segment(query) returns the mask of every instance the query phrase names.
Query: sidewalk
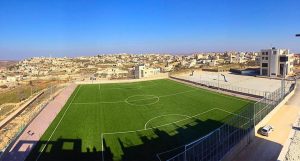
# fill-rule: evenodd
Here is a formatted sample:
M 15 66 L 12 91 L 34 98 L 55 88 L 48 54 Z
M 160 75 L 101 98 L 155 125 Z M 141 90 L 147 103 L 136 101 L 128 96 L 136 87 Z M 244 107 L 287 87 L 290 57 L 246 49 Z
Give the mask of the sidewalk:
M 240 152 L 238 156 L 233 160 L 236 161 L 276 161 L 286 141 L 289 137 L 289 134 L 292 128 L 293 123 L 296 121 L 299 116 L 300 112 L 300 91 L 299 80 L 298 85 L 296 89 L 295 93 L 287 103 L 281 108 L 277 112 L 271 119 L 267 124 L 268 124 L 274 127 L 274 131 L 270 135 L 269 137 L 265 137 L 260 135 L 256 133 L 255 137 L 251 143 Z
M 16 141 L 12 147 L 9 150 L 8 154 L 4 156 L 1 159 L 1 161 L 24 161 L 30 152 L 30 151 L 35 145 L 51 123 L 63 107 L 75 89 L 77 85 L 73 84 L 63 90 L 54 100 L 49 103 L 33 121 L 29 124 L 21 135 Z

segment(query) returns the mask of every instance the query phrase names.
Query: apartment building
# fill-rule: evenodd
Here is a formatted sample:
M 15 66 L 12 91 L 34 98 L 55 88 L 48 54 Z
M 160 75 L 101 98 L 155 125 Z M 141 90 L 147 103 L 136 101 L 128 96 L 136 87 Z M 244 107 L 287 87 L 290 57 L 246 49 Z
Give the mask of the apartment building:
M 284 67 L 285 66 L 286 71 L 286 75 L 290 75 L 293 74 L 293 56 L 288 49 L 277 49 L 273 47 L 272 49 L 265 49 L 261 50 L 260 57 L 260 75 L 272 77 L 279 77 L 283 75 Z
M 144 65 L 139 65 L 135 67 L 134 72 L 134 77 L 138 79 L 143 78 L 151 77 L 160 73 L 160 68 L 153 68 L 147 67 Z

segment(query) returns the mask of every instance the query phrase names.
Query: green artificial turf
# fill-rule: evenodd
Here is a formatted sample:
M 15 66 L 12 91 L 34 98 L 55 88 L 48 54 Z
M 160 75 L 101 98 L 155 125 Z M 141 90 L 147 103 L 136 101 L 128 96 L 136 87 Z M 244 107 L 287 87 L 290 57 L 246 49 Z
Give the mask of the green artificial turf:
M 76 161 L 89 160 L 93 161 L 100 160 L 106 161 L 113 160 L 147 161 L 158 160 L 157 154 L 161 153 L 161 157 L 168 158 L 180 151 L 181 146 L 201 137 L 222 125 L 222 121 L 253 102 L 246 100 L 213 92 L 173 81 L 168 79 L 160 80 L 118 84 L 104 84 L 82 85 L 78 86 L 64 107 L 42 137 L 35 148 L 30 154 L 27 160 L 52 161 L 74 160 Z M 167 153 L 162 153 L 171 149 L 175 149 Z

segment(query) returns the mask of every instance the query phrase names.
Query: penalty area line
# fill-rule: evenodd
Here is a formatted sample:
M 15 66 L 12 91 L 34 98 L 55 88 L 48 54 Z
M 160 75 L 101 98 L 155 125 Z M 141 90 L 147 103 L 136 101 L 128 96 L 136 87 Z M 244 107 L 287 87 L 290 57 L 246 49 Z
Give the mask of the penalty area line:
M 196 118 L 198 116 L 205 114 L 214 110 L 222 111 L 223 112 L 238 116 L 242 117 L 244 117 L 231 112 L 218 108 L 213 108 L 211 109 L 201 113 L 195 114 L 197 115 L 190 116 L 187 118 L 176 121 L 169 123 L 153 127 L 144 129 L 134 130 L 125 131 L 115 132 L 101 133 L 101 139 L 102 147 L 101 145 L 102 156 L 102 160 L 105 161 L 104 152 L 104 136 L 107 135 L 121 134 L 132 133 L 139 132 L 143 131 L 156 129 L 160 127 L 166 126 L 180 122 L 190 119 Z M 182 146 L 179 146 L 170 150 L 158 153 L 157 154 L 156 156 L 159 158 L 159 154 L 160 155 L 169 151 L 171 151 L 175 149 L 178 149 L 184 146 L 185 145 L 180 145 Z M 244 118 L 246 118 L 245 116 Z M 248 117 L 247 119 L 249 119 Z M 148 121 L 149 123 L 149 120 Z

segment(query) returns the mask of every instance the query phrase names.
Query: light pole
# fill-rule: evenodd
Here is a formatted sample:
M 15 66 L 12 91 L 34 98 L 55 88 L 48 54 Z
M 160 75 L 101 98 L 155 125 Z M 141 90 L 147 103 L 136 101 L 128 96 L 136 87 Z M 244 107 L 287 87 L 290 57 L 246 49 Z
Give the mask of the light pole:
M 217 66 L 217 70 L 218 78 L 218 91 L 219 89 L 219 66 Z
M 283 71 L 281 84 L 282 92 L 282 98 L 286 97 L 285 96 L 285 84 L 286 70 L 286 64 L 284 64 L 283 67 Z

